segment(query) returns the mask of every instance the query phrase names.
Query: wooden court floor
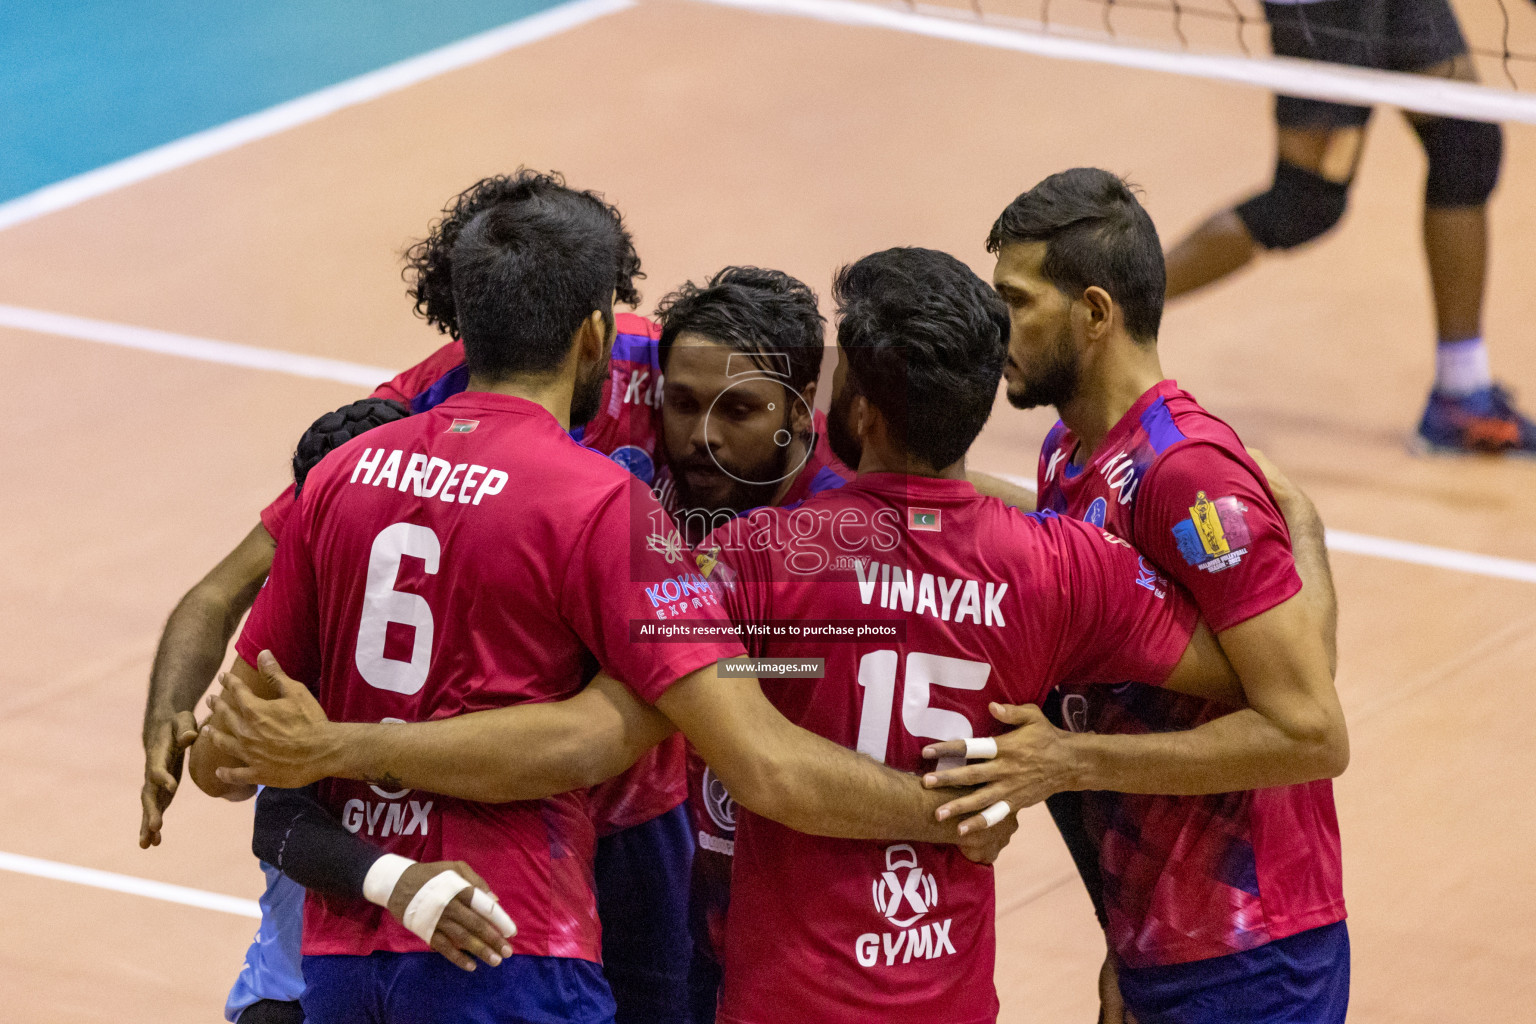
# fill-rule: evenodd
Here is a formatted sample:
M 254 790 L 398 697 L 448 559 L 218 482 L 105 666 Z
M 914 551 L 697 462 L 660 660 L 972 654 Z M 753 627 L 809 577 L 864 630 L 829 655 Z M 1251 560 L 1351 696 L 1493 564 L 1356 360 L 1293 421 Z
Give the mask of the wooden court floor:
M 824 290 L 835 265 L 895 243 L 943 247 L 989 273 L 981 240 L 1010 197 L 1056 169 L 1094 163 L 1134 176 L 1166 238 L 1265 179 L 1271 158 L 1267 95 L 1248 89 L 660 0 L 0 233 L 0 303 L 388 367 L 412 364 L 439 342 L 408 310 L 397 258 L 449 195 L 481 176 L 527 163 L 603 190 L 627 213 L 648 271 L 646 299 L 730 262 L 782 267 Z M 0 850 L 253 898 L 261 878 L 249 851 L 249 809 L 185 792 L 170 809 L 163 847 L 138 850 L 139 721 L 150 660 L 161 623 L 180 594 L 241 537 L 285 478 L 290 447 L 311 418 L 356 396 L 355 387 L 0 329 L 0 371 L 13 396 L 0 411 L 0 514 L 7 554 L 0 562 Z M 1354 949 L 1353 1020 L 1397 1024 L 1527 1021 L 1536 1002 L 1536 744 L 1536 585 L 1343 553 L 1334 556 L 1342 608 L 1340 687 L 1350 719 L 1354 763 L 1337 785 Z M 1422 461 L 1404 450 L 1432 371 L 1429 305 L 1418 245 L 1419 150 L 1395 114 L 1378 112 L 1350 213 L 1337 235 L 1170 310 L 1161 340 L 1166 368 L 1311 491 L 1332 528 L 1536 562 L 1536 463 Z M 0 1019 L 21 1022 L 215 1021 L 256 922 L 238 916 L 0 870 Z M 1061 843 L 1036 809 L 999 865 L 999 986 L 1008 1023 L 1091 1021 L 1101 940 Z M 1498 373 L 1535 403 L 1536 132 L 1513 128 L 1497 202 L 1487 328 Z M 976 467 L 1030 476 L 1048 419 L 1000 406 L 972 456 Z

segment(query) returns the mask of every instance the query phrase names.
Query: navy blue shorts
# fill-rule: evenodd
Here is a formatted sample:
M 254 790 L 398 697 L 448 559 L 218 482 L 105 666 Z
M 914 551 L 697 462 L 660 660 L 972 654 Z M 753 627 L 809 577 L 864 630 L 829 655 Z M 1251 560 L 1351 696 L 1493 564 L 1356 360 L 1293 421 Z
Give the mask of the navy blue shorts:
M 439 954 L 375 952 L 366 956 L 330 955 L 303 957 L 303 970 L 306 986 L 301 1002 L 307 1024 L 425 1024 L 431 1022 L 462 1024 L 614 1024 L 614 1002 L 599 964 L 577 959 L 514 955 L 495 968 L 480 963 L 474 972 L 462 971 Z
M 1142 1024 L 1342 1024 L 1347 1009 L 1350 972 L 1350 947 L 1345 921 L 1296 934 L 1247 951 L 1169 967 L 1121 968 L 1118 979 L 1125 1004 Z
M 598 840 L 594 865 L 598 910 L 603 932 L 604 969 L 617 1005 L 616 1024 L 689 1024 L 689 969 L 692 952 L 688 913 L 689 889 L 695 845 L 687 805 L 680 805 L 668 813 Z

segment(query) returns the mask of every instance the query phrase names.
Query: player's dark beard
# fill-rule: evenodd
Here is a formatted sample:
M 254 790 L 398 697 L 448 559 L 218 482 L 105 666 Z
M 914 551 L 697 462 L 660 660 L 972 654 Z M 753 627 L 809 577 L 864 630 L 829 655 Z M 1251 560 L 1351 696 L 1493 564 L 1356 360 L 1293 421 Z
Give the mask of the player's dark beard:
M 681 510 L 701 512 L 706 515 L 725 512 L 734 515 L 772 502 L 788 473 L 791 445 L 775 446 L 772 454 L 754 465 L 740 465 L 719 461 L 707 451 L 695 452 L 684 458 L 669 463 Z M 707 494 L 695 490 L 688 477 L 690 471 L 706 475 L 714 485 Z M 789 430 L 789 417 L 786 409 L 784 429 Z
M 842 392 L 834 397 L 827 414 L 827 441 L 834 454 L 849 468 L 856 470 L 862 457 L 862 444 L 854 434 L 849 421 L 854 389 L 845 386 Z
M 1073 399 L 1078 391 L 1081 372 L 1079 355 L 1073 343 L 1070 324 L 1065 324 L 1053 343 L 1027 373 L 1017 362 L 1012 363 L 1016 373 L 1007 390 L 1008 401 L 1016 408 L 1026 409 L 1044 406 L 1060 407 Z
M 571 401 L 570 423 L 572 427 L 584 425 L 596 416 L 600 407 L 603 387 L 608 375 L 609 367 L 607 363 L 595 363 L 590 373 L 577 378 Z

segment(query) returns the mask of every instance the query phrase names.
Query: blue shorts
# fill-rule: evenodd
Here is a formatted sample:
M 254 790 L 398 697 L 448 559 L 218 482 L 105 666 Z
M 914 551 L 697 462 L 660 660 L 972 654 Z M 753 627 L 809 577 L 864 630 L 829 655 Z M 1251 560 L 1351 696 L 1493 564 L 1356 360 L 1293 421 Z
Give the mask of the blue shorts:
M 375 952 L 366 956 L 333 955 L 305 956 L 302 963 L 306 986 L 301 1002 L 307 1024 L 423 1024 L 428 1021 L 461 1024 L 613 1024 L 614 1003 L 599 964 L 577 959 L 514 955 L 495 968 L 482 963 L 472 972 L 463 971 L 437 953 Z
M 695 844 L 686 804 L 653 819 L 597 840 L 594 872 L 598 910 L 602 927 L 604 969 L 617 1005 L 616 1024 L 686 1024 L 690 1020 L 688 979 L 692 949 L 688 917 L 690 877 Z
M 1118 976 L 1125 1004 L 1142 1024 L 1343 1024 L 1347 1007 L 1350 975 L 1350 945 L 1344 921 L 1293 935 L 1244 952 L 1169 967 L 1121 968 Z
M 232 1022 L 238 1020 L 246 1009 L 260 1002 L 288 1003 L 298 1000 L 304 986 L 300 962 L 300 950 L 304 896 L 304 889 L 268 864 L 259 862 L 266 879 L 266 887 L 259 901 L 262 916 L 258 932 L 247 952 L 244 964 L 229 994 L 225 1009 L 225 1019 Z

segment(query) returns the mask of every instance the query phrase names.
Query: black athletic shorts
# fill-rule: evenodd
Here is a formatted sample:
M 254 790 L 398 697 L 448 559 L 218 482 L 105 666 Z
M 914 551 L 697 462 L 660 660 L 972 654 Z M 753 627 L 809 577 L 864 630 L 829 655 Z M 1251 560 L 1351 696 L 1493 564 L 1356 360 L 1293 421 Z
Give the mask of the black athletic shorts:
M 1467 53 L 1467 45 L 1449 0 L 1322 0 L 1298 4 L 1264 3 L 1265 15 L 1270 25 L 1272 48 L 1276 56 L 1301 58 L 1374 69 L 1407 72 L 1421 71 Z M 1297 128 L 1362 126 L 1368 121 L 1371 108 L 1282 95 L 1276 98 L 1276 120 L 1280 126 Z

